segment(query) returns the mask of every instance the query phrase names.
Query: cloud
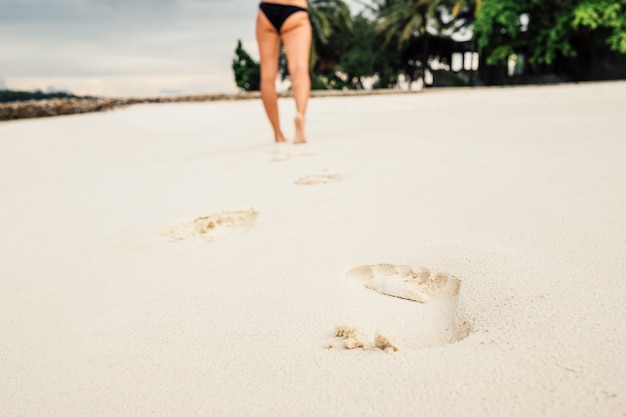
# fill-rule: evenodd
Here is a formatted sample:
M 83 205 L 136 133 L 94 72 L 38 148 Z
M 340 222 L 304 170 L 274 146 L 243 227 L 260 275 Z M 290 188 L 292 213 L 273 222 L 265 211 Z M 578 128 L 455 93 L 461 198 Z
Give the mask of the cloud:
M 184 88 L 186 92 L 228 91 L 235 87 L 231 79 L 231 61 L 237 40 L 242 39 L 244 46 L 254 58 L 258 58 L 254 32 L 257 3 L 250 0 L 0 0 L 0 68 L 7 83 L 12 88 L 17 85 L 46 90 L 49 85 L 83 92 L 91 86 L 95 91 L 105 91 L 109 94 L 121 94 L 132 85 L 140 86 L 143 94 L 156 94 L 160 89 L 153 92 L 147 89 L 159 82 L 140 82 L 142 76 L 147 80 L 171 80 L 166 89 Z M 194 82 L 183 82 L 186 76 Z M 114 86 L 116 81 L 120 86 L 118 90 Z
M 42 23 L 48 26 L 80 25 L 97 23 L 125 23 L 138 22 L 142 25 L 159 24 L 169 21 L 182 19 L 187 21 L 196 20 L 201 20 L 219 17 L 223 20 L 233 20 L 245 13 L 247 1 L 239 0 L 218 1 L 214 0 L 0 0 L 1 13 L 0 22 L 5 23 Z
M 84 79 L 102 78 L 137 77 L 141 75 L 154 78 L 204 75 L 223 80 L 230 71 L 231 60 L 237 39 L 241 38 L 250 45 L 254 38 L 254 20 L 256 6 L 248 1 L 238 0 L 219 1 L 209 0 L 0 0 L 0 44 L 4 45 L 0 60 L 0 68 L 11 85 L 14 80 L 80 77 Z M 220 86 L 215 86 L 214 90 L 221 90 Z

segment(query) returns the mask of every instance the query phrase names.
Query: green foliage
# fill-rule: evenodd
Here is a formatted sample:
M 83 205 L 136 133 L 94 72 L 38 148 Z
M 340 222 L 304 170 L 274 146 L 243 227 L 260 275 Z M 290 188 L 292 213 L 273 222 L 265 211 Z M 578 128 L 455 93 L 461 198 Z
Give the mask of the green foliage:
M 353 31 L 350 35 L 350 39 L 347 39 L 345 43 L 349 45 L 348 49 L 342 55 L 340 59 L 339 66 L 340 70 L 346 74 L 348 79 L 348 85 L 354 88 L 363 88 L 362 79 L 375 73 L 375 68 L 376 62 L 380 57 L 380 51 L 376 47 L 374 35 L 375 24 L 362 16 L 356 16 L 353 22 Z
M 334 71 L 341 57 L 349 47 L 353 29 L 353 23 L 349 8 L 343 0 L 308 0 L 308 7 L 311 25 L 313 32 L 313 43 L 310 64 L 312 69 L 315 74 L 328 74 Z
M 608 44 L 612 50 L 617 51 L 623 54 L 626 54 L 626 31 L 619 31 L 613 33 L 607 40 Z M 626 27 L 626 22 L 623 22 L 623 26 Z
M 572 23 L 571 21 L 572 27 L 577 28 L 581 26 L 585 26 L 592 30 L 595 30 L 602 25 L 613 26 L 619 21 L 619 17 L 621 13 L 621 6 L 618 2 L 603 0 L 597 0 L 593 1 L 585 0 L 574 7 L 574 8 L 571 12 Z
M 560 18 L 550 26 L 533 28 L 536 32 L 535 36 L 530 38 L 526 41 L 530 45 L 529 49 L 533 51 L 530 57 L 531 64 L 543 64 L 541 63 L 552 64 L 559 56 L 568 57 L 575 57 L 577 54 L 570 41 L 570 21 L 564 18 Z M 523 45 L 523 41 L 517 43 Z
M 564 15 L 563 19 L 571 20 L 571 27 L 574 29 L 586 28 L 593 31 L 603 28 L 608 29 L 611 33 L 606 41 L 612 50 L 621 53 L 626 53 L 626 0 L 580 0 L 569 13 Z
M 522 31 L 522 23 L 519 17 L 525 12 L 525 3 L 518 0 L 486 0 L 483 4 L 477 16 L 474 28 L 474 35 L 477 41 L 478 47 L 481 51 L 489 50 L 489 54 L 487 58 L 487 63 L 493 65 L 506 61 L 507 58 L 515 52 L 515 48 L 519 45 L 518 36 Z
M 374 0 L 376 13 L 379 17 L 376 29 L 377 33 L 383 35 L 383 41 L 386 46 L 390 45 L 394 40 L 398 49 L 402 49 L 408 43 L 424 34 L 428 23 L 433 14 L 434 9 L 438 2 L 437 0 Z
M 255 61 L 252 58 L 243 48 L 241 40 L 239 40 L 235 51 L 235 56 L 232 63 L 232 68 L 234 73 L 236 84 L 238 87 L 246 91 L 260 91 L 260 65 Z
M 332 35 L 338 31 L 351 31 L 352 27 L 352 23 L 349 6 L 342 0 L 308 0 L 308 6 L 311 23 L 316 40 L 321 44 L 328 44 L 331 39 Z
M 393 88 L 398 82 L 398 73 L 388 66 L 378 71 L 378 79 L 372 88 L 377 89 L 384 89 Z
M 572 42 L 580 33 L 592 33 L 602 29 L 607 29 L 613 33 L 605 41 L 615 52 L 626 53 L 626 43 L 622 47 L 620 39 L 626 39 L 626 20 L 623 20 L 626 12 L 626 2 L 611 0 L 579 0 L 570 3 L 559 10 L 559 16 L 553 26 L 541 28 L 536 44 L 537 48 L 530 61 L 534 63 L 552 63 L 560 55 L 567 57 L 577 57 L 582 51 L 576 49 Z
M 314 75 L 312 78 L 312 90 L 338 90 L 349 89 L 351 86 L 347 82 L 342 79 L 335 73 L 332 73 L 328 75 Z
M 551 64 L 560 58 L 576 58 L 582 53 L 589 54 L 582 48 L 587 48 L 585 36 L 592 35 L 602 36 L 601 31 L 608 31 L 609 35 L 604 40 L 613 51 L 626 54 L 626 0 L 529 0 L 525 1 L 511 0 L 485 0 L 477 17 L 474 34 L 478 42 L 479 50 L 487 55 L 487 63 L 493 65 L 506 62 L 509 56 L 519 51 L 528 51 L 530 64 Z M 523 24 L 522 18 L 527 19 L 527 26 Z

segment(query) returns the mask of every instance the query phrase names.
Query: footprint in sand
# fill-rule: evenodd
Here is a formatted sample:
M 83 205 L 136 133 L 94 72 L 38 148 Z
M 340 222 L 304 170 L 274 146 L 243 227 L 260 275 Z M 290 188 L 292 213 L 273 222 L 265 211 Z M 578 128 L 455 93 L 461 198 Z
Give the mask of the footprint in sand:
M 378 264 L 357 266 L 346 272 L 349 294 L 346 300 L 343 317 L 346 324 L 336 327 L 335 339 L 327 344 L 328 349 L 340 346 L 346 349 L 378 349 L 388 352 L 393 352 L 405 348 L 421 348 L 441 346 L 459 341 L 466 337 L 469 332 L 467 323 L 458 317 L 458 299 L 461 281 L 452 275 L 442 272 L 432 272 L 426 268 L 413 269 L 408 265 Z
M 201 238 L 210 241 L 214 241 L 229 236 L 245 232 L 251 228 L 258 215 L 254 209 L 249 210 L 233 211 L 225 211 L 204 216 L 198 217 L 191 222 L 187 222 L 173 227 L 164 233 L 176 241 L 180 241 L 195 238 Z
M 440 272 L 433 273 L 427 268 L 419 268 L 415 270 L 406 265 L 379 264 L 375 265 L 366 265 L 355 267 L 346 272 L 346 277 L 365 281 L 365 287 L 383 294 L 421 303 L 427 303 L 433 298 L 446 299 L 458 296 L 461 282 L 456 278 L 446 273 Z
M 277 162 L 286 161 L 298 157 L 310 157 L 318 155 L 309 149 L 309 145 L 276 144 L 269 148 L 265 151 L 270 157 L 270 161 Z
M 306 175 L 302 177 L 295 181 L 295 184 L 302 185 L 309 185 L 328 184 L 334 182 L 340 181 L 341 177 L 337 175 L 329 174 L 318 174 L 316 175 Z

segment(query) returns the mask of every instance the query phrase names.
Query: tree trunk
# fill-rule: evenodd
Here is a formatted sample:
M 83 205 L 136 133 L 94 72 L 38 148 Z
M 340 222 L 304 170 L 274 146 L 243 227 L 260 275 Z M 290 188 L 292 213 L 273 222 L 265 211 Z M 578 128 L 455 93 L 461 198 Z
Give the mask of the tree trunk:
M 471 46 L 470 64 L 469 75 L 469 85 L 472 86 L 474 85 L 475 72 L 474 69 L 474 58 L 476 51 L 476 42 L 474 37 L 472 35 Z
M 423 86 L 426 89 L 426 82 L 425 78 L 426 70 L 430 67 L 428 66 L 429 52 L 429 42 L 427 28 L 427 15 L 424 11 L 422 14 L 422 33 L 424 38 L 423 43 L 422 71 L 421 75 Z

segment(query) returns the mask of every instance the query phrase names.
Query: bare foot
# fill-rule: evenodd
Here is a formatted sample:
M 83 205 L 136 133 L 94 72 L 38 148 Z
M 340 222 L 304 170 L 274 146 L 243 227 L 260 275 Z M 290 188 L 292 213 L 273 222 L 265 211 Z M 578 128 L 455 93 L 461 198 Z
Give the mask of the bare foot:
M 286 143 L 288 142 L 282 133 L 283 132 L 277 132 L 279 133 L 275 134 L 275 143 L 279 144 Z
M 295 118 L 295 122 L 296 132 L 295 137 L 294 144 L 303 144 L 307 143 L 306 137 L 305 135 L 304 126 L 305 122 L 304 115 L 300 113 L 298 113 Z

